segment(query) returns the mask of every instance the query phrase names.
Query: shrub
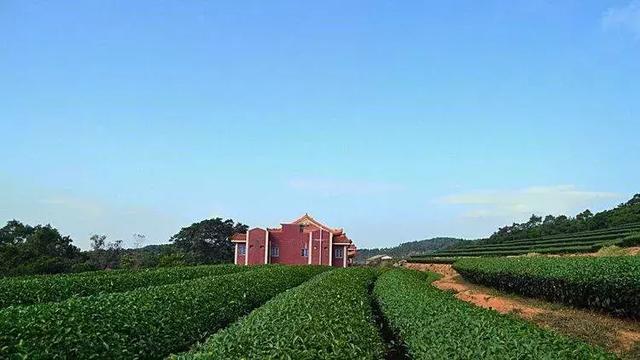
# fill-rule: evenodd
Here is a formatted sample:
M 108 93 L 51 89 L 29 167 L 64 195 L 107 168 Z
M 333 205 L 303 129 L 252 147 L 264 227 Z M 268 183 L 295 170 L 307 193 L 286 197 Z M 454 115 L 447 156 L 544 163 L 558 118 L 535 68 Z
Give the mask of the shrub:
M 597 256 L 622 256 L 627 255 L 626 250 L 618 246 L 614 245 L 609 245 L 611 246 L 605 246 L 601 248 L 597 251 Z
M 368 290 L 375 279 L 377 271 L 369 268 L 350 268 L 337 270 L 323 274 L 297 288 L 279 295 L 239 322 L 216 334 L 203 344 L 197 347 L 189 353 L 176 356 L 173 359 L 369 359 L 380 359 L 384 353 L 384 346 L 372 319 L 372 310 Z
M 546 257 L 520 258 L 463 259 L 452 265 L 464 278 L 472 282 L 494 287 L 501 290 L 563 303 L 574 306 L 585 307 L 631 317 L 640 317 L 640 257 L 624 256 L 620 257 L 577 257 L 555 258 Z
M 414 258 L 410 258 L 406 261 L 409 263 L 414 263 L 435 264 L 452 264 L 458 259 L 454 258 L 448 258 L 426 257 L 416 257 Z
M 623 238 L 622 240 L 619 244 L 619 246 L 623 247 L 627 247 L 640 246 L 640 233 L 636 233 Z
M 160 358 L 172 352 L 180 351 L 247 313 L 280 292 L 298 285 L 327 268 L 271 266 L 229 275 L 205 277 L 176 284 L 139 289 L 124 293 L 105 294 L 83 298 L 74 298 L 63 302 L 22 307 L 10 307 L 0 311 L 0 358 L 101 358 L 105 359 Z
M 602 350 L 539 328 L 525 321 L 475 306 L 457 299 L 452 294 L 438 290 L 428 283 L 436 278 L 435 275 L 397 269 L 381 275 L 375 285 L 374 293 L 377 297 L 382 311 L 390 326 L 405 347 L 409 357 L 416 359 L 590 359 L 616 358 Z
M 123 292 L 142 287 L 169 284 L 201 277 L 225 274 L 248 270 L 248 267 L 229 265 L 222 265 L 218 266 L 203 266 L 163 269 L 152 269 L 136 271 L 125 270 L 111 271 L 103 271 L 86 273 L 45 276 L 33 276 L 26 278 L 8 278 L 0 279 L 0 308 L 15 305 L 26 305 L 40 303 L 61 301 L 72 297 L 93 295 L 103 293 Z

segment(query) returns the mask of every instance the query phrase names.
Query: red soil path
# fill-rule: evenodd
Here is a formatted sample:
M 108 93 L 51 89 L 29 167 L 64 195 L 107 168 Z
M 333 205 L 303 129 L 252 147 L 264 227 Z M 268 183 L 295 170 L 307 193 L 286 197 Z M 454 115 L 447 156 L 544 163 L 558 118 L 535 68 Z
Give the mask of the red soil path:
M 496 290 L 480 286 L 466 282 L 449 264 L 421 264 L 405 263 L 405 267 L 416 270 L 440 273 L 443 277 L 432 284 L 442 290 L 454 292 L 457 298 L 483 308 L 491 309 L 503 314 L 510 313 L 537 324 L 543 327 L 550 328 L 566 334 L 580 337 L 587 341 L 593 342 L 595 336 L 588 331 L 582 329 L 597 328 L 601 332 L 611 336 L 604 339 L 598 344 L 626 358 L 630 355 L 634 356 L 640 344 L 640 324 L 634 321 L 615 318 L 587 310 L 569 308 L 546 302 L 501 293 Z

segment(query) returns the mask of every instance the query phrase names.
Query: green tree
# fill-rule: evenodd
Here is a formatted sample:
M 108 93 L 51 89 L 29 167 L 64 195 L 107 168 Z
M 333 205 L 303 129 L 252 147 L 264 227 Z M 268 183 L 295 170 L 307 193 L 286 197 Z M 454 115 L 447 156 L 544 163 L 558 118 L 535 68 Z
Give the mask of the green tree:
M 43 273 L 56 273 L 69 271 L 75 262 L 80 260 L 80 250 L 72 244 L 72 239 L 68 236 L 62 236 L 58 230 L 49 225 L 42 225 L 32 226 L 23 224 L 16 220 L 12 220 L 0 229 L 0 273 L 7 275 L 23 275 Z
M 588 209 L 576 215 L 576 219 L 579 221 L 586 221 L 593 217 L 593 213 Z
M 230 219 L 215 218 L 202 221 L 183 228 L 176 234 L 171 237 L 170 241 L 174 243 L 177 249 L 185 253 L 189 262 L 198 264 L 209 263 L 230 262 L 233 258 L 233 246 L 229 239 L 233 234 L 238 233 L 246 232 L 248 228 L 245 224 L 237 223 Z

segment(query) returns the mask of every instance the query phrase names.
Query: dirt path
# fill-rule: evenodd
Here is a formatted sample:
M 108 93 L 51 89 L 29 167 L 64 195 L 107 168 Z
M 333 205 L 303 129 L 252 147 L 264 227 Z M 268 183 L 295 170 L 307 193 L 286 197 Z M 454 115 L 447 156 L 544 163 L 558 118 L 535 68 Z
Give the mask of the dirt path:
M 466 282 L 449 264 L 414 264 L 406 263 L 405 267 L 421 271 L 428 271 L 440 274 L 444 276 L 432 284 L 442 290 L 454 292 L 457 298 L 481 307 L 491 309 L 504 314 L 513 314 L 544 327 L 560 332 L 566 335 L 580 338 L 590 343 L 604 347 L 624 358 L 631 359 L 640 359 L 640 322 L 611 317 L 603 314 L 581 309 L 576 309 L 553 303 L 502 293 L 496 290 Z

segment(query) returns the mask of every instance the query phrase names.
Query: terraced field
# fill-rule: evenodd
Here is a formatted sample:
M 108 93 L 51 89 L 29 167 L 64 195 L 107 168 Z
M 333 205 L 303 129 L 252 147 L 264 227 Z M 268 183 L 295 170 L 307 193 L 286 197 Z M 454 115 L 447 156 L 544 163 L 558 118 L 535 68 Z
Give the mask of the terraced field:
M 538 257 L 498 258 L 472 258 L 459 260 L 454 263 L 453 268 L 467 280 L 471 282 L 530 297 L 534 297 L 578 307 L 583 307 L 607 312 L 618 315 L 640 319 L 640 256 L 619 256 L 617 257 L 568 257 L 560 258 Z
M 640 245 L 640 224 L 632 224 L 604 230 L 549 236 L 537 238 L 512 240 L 495 244 L 479 243 L 475 242 L 467 245 L 462 245 L 455 248 L 438 251 L 428 255 L 411 257 L 408 261 L 423 262 L 434 262 L 438 258 L 454 259 L 464 257 L 512 256 L 531 253 L 550 254 L 584 253 L 595 252 L 605 246 L 613 245 L 624 246 L 635 246 Z
M 27 304 L 20 295 L 5 296 L 7 307 L 0 310 L 0 358 L 56 358 L 161 359 L 169 356 L 175 359 L 367 359 L 404 358 L 422 359 L 465 358 L 491 359 L 532 358 L 572 359 L 577 358 L 615 358 L 611 354 L 600 348 L 537 327 L 514 317 L 475 307 L 433 287 L 430 283 L 437 276 L 404 269 L 351 268 L 334 270 L 327 267 L 269 265 L 257 267 L 218 266 L 203 268 L 176 268 L 168 272 L 185 272 L 164 277 L 165 281 L 154 280 L 158 275 L 144 272 L 71 276 L 52 276 L 37 279 L 55 290 L 56 295 Z M 3 285 L 3 291 L 17 293 L 35 286 L 32 278 L 17 278 Z M 140 281 L 136 287 L 131 286 L 119 277 L 131 277 Z M 98 284 L 95 291 L 84 290 L 83 281 Z M 99 287 L 109 277 L 120 286 Z

